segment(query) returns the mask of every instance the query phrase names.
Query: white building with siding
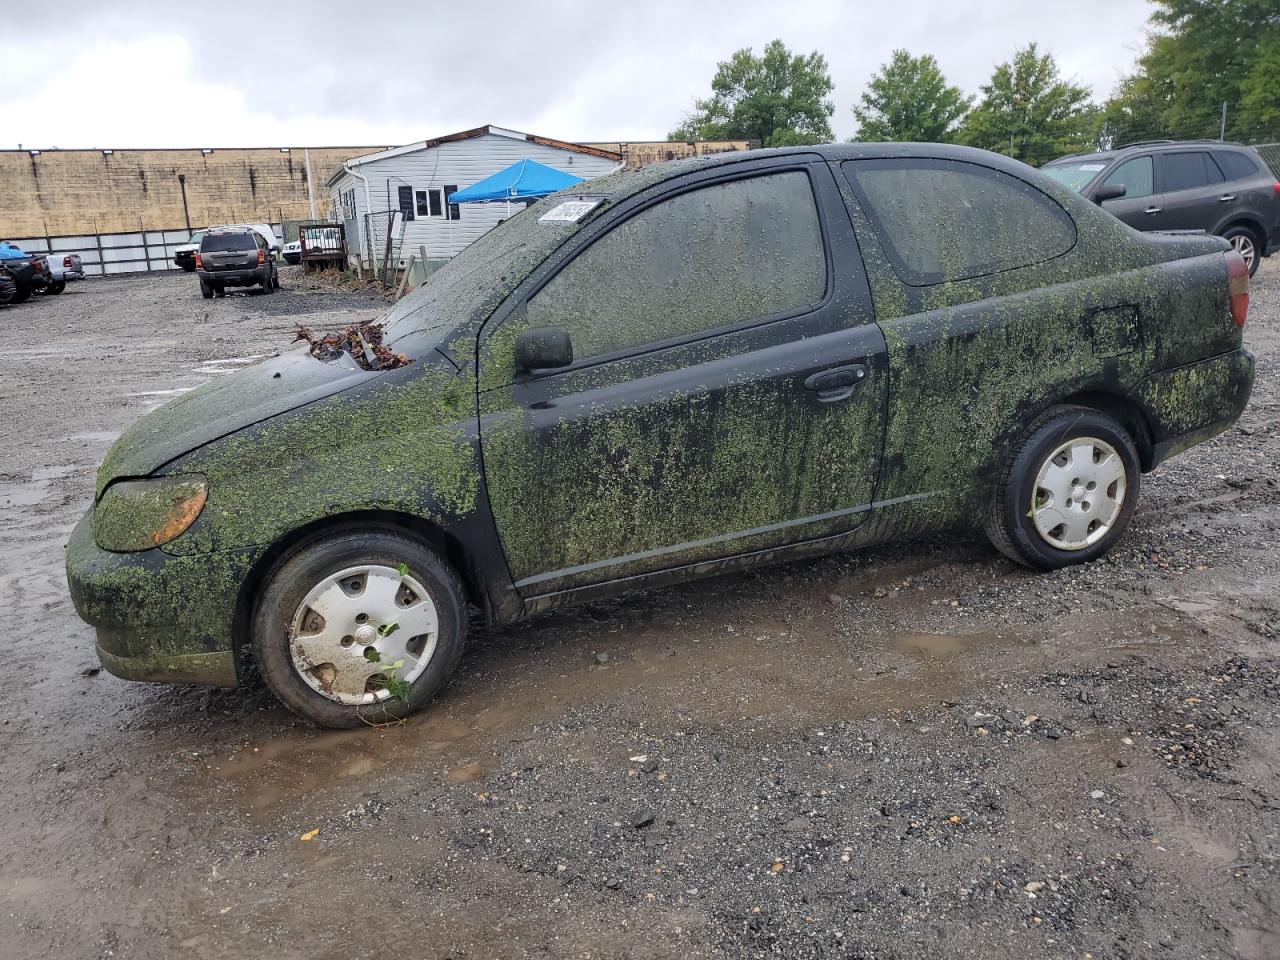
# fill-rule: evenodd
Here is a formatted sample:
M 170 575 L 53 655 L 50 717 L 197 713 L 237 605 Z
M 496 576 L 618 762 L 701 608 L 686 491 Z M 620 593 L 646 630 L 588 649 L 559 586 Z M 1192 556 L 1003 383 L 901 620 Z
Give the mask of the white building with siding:
M 526 158 L 586 180 L 612 172 L 622 165 L 622 155 L 599 148 L 565 142 L 488 125 L 352 159 L 335 169 L 326 182 L 332 198 L 333 216 L 344 220 L 350 257 L 367 267 L 381 263 L 386 254 L 387 226 L 394 219 L 391 252 L 393 260 L 404 261 L 424 247 L 429 260 L 449 259 L 521 207 L 503 203 L 450 205 L 448 195 L 482 180 Z

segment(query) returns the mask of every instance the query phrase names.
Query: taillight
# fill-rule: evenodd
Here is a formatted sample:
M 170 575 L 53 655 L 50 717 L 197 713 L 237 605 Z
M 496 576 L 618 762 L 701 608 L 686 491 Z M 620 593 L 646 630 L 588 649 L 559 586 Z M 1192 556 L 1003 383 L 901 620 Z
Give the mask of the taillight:
M 72 268 L 73 264 L 72 260 L 70 256 L 64 256 L 63 264 L 64 268 Z
M 1232 316 L 1237 326 L 1243 328 L 1246 322 L 1249 299 L 1249 269 L 1242 256 L 1235 250 L 1226 252 L 1229 303 Z
M 1276 181 L 1273 185 L 1274 190 L 1278 193 L 1280 193 L 1280 181 Z
M 265 251 L 259 248 L 258 253 L 258 264 L 263 264 L 266 262 Z
M 195 255 L 195 264 L 198 269 L 203 269 L 203 263 L 201 254 L 198 251 Z

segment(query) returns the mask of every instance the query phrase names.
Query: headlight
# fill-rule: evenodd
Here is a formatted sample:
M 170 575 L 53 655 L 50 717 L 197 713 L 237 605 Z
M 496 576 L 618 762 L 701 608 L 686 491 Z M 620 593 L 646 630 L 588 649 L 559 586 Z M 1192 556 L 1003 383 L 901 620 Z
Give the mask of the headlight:
M 116 552 L 126 552 L 147 550 L 173 540 L 189 528 L 199 515 L 207 499 L 207 482 L 202 475 L 180 475 L 153 479 L 120 481 L 109 486 L 94 509 L 92 523 L 94 540 L 101 549 Z

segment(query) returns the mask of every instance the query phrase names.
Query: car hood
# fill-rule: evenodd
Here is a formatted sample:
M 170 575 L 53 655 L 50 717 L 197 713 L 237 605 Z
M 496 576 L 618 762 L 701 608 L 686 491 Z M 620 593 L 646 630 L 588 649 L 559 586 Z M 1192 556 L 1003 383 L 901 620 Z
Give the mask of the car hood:
M 186 453 L 253 424 L 344 391 L 381 376 L 385 371 L 364 371 L 346 354 L 329 363 L 314 359 L 305 346 L 213 380 L 143 416 L 117 440 L 98 471 L 95 498 L 116 478 L 147 476 Z

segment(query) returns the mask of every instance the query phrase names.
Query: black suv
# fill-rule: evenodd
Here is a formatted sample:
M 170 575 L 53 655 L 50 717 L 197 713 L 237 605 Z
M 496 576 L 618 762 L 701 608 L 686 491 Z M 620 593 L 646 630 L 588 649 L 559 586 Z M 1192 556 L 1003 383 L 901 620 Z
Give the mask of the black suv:
M 1262 257 L 1280 250 L 1280 184 L 1259 155 L 1250 147 L 1213 141 L 1159 141 L 1128 145 L 1111 151 L 1069 156 L 1047 163 L 1042 172 L 1083 194 L 1129 225 L 1144 231 L 1202 231 L 1229 239 L 1254 274 Z
M 203 298 L 224 297 L 226 287 L 260 285 L 265 294 L 280 288 L 275 255 L 270 249 L 266 240 L 257 232 L 248 228 L 226 228 L 209 230 L 202 239 L 195 261 Z

